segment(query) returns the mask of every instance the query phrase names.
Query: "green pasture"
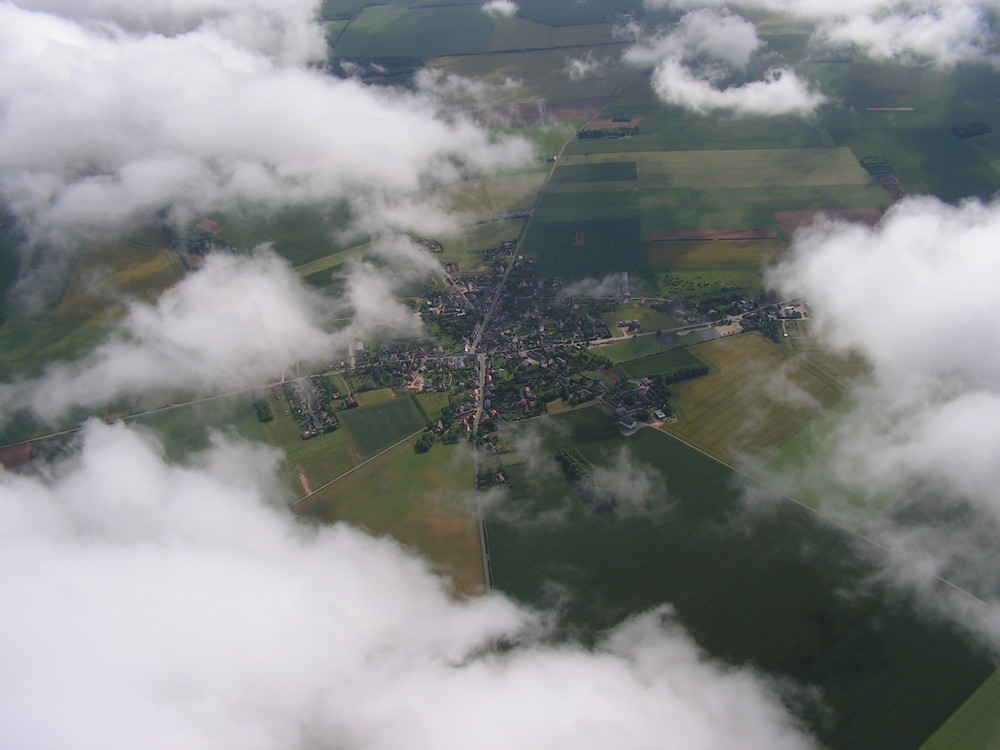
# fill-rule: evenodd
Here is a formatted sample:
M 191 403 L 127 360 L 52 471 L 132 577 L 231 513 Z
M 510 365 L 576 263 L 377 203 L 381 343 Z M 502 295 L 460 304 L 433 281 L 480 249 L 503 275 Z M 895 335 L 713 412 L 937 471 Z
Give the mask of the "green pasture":
M 518 3 L 518 15 L 550 26 L 566 26 L 580 24 L 601 24 L 614 14 L 634 10 L 638 5 L 632 0 L 594 0 L 584 3 L 551 2 L 551 0 L 526 0 Z
M 276 252 L 286 258 L 294 266 L 300 266 L 313 261 L 328 258 L 331 254 L 349 249 L 336 243 L 332 235 L 346 224 L 348 213 L 346 207 L 329 208 L 316 206 L 294 206 L 284 208 L 272 214 L 251 211 L 213 214 L 209 217 L 222 225 L 223 229 L 216 237 L 220 241 L 238 248 L 251 248 L 266 242 L 272 243 Z
M 567 156 L 561 162 L 560 169 L 573 165 L 591 165 L 626 162 L 635 159 L 639 187 L 657 189 L 696 189 L 829 186 L 834 185 L 867 185 L 872 181 L 848 148 L 784 148 L 778 149 L 632 152 L 628 154 L 598 154 Z
M 949 126 L 932 128 L 831 129 L 831 134 L 839 144 L 849 147 L 859 159 L 871 155 L 887 157 L 905 191 L 914 194 L 933 194 L 946 201 L 953 202 L 973 195 L 987 200 L 1000 186 L 1000 175 L 966 140 L 956 137 Z
M 587 219 L 577 212 L 571 215 L 581 217 L 574 220 L 557 212 L 549 220 L 549 212 L 538 211 L 530 226 L 523 244 L 524 252 L 536 256 L 535 271 L 540 276 L 558 276 L 564 279 L 573 279 L 590 277 L 599 278 L 614 272 L 639 270 L 644 262 L 640 236 L 640 222 L 634 217 L 635 211 L 625 213 L 628 218 L 608 219 Z
M 1000 672 L 995 672 L 969 699 L 965 701 L 953 715 L 921 746 L 918 750 L 989 750 L 995 747 L 1000 739 L 1000 715 L 997 710 L 1000 700 Z
M 614 364 L 616 364 L 667 351 L 670 347 L 663 343 L 660 338 L 655 336 L 641 336 L 601 345 L 592 349 L 593 353 L 606 357 Z
M 685 366 L 702 364 L 702 360 L 697 357 L 687 348 L 676 348 L 671 350 L 630 360 L 621 365 L 621 369 L 628 378 L 642 378 L 667 372 Z
M 492 106 L 544 101 L 553 106 L 560 101 L 582 99 L 606 99 L 613 96 L 637 75 L 636 71 L 620 62 L 625 45 L 612 44 L 599 46 L 576 48 L 572 50 L 558 49 L 451 56 L 428 61 L 428 66 L 447 74 L 476 78 L 500 86 L 509 79 L 521 81 L 518 87 L 502 87 L 486 102 Z M 568 56 L 583 58 L 589 54 L 604 72 L 604 76 L 572 81 L 566 71 Z M 598 105 L 598 110 L 606 101 Z
M 295 271 L 303 278 L 310 279 L 325 274 L 328 278 L 348 260 L 353 257 L 363 256 L 369 250 L 369 242 L 360 245 L 333 253 L 323 257 L 295 267 Z
M 554 172 L 551 178 L 552 183 L 569 182 L 625 181 L 632 181 L 637 179 L 636 161 L 622 161 L 620 162 L 586 163 L 570 164 L 561 163 Z
M 338 412 L 338 417 L 342 425 L 348 432 L 362 458 L 368 458 L 425 427 L 425 420 L 411 397 L 405 397 L 362 408 L 350 409 Z
M 796 701 L 790 706 L 822 746 L 838 750 L 912 750 L 926 740 L 994 671 L 990 654 L 972 645 L 963 629 L 940 618 L 925 617 L 921 608 L 908 596 L 873 578 L 883 551 L 822 521 L 809 511 L 753 485 L 757 498 L 752 510 L 741 503 L 741 478 L 728 468 L 656 430 L 646 429 L 627 439 L 619 435 L 614 421 L 593 407 L 551 417 L 560 428 L 545 433 L 545 451 L 575 446 L 596 466 L 607 465 L 624 445 L 636 463 L 662 478 L 668 492 L 651 506 L 659 512 L 628 517 L 618 510 L 597 514 L 591 511 L 560 475 L 532 476 L 523 465 L 506 466 L 511 488 L 507 515 L 487 519 L 492 577 L 498 590 L 532 606 L 557 610 L 563 629 L 587 640 L 629 617 L 661 604 L 671 604 L 679 621 L 711 656 L 735 665 L 745 665 L 818 692 L 819 701 Z
M 360 407 L 373 406 L 386 403 L 397 398 L 396 394 L 392 388 L 382 388 L 374 390 L 356 393 L 355 398 Z
M 341 475 L 357 464 L 361 458 L 349 439 L 342 422 L 337 430 L 305 440 L 301 439 L 299 429 L 288 408 L 287 402 L 279 391 L 269 390 L 267 399 L 275 419 L 262 425 L 269 442 L 284 452 L 283 468 L 288 484 L 298 498 L 304 494 L 298 475 L 300 471 L 304 473 L 311 488 L 315 489 Z M 250 414 L 255 415 L 251 403 L 247 407 Z M 338 412 L 338 416 L 346 412 Z
M 712 371 L 708 376 L 671 385 L 673 408 L 679 419 L 668 430 L 701 449 L 718 456 L 737 456 L 747 453 L 759 453 L 777 448 L 801 430 L 818 414 L 838 401 L 842 393 L 834 380 L 811 365 L 790 355 L 786 349 L 753 332 L 709 341 L 692 347 L 691 352 L 711 367 Z
M 565 26 L 553 26 L 518 16 L 497 19 L 489 49 L 491 53 L 566 47 L 577 47 L 613 43 L 617 41 L 612 35 L 612 28 L 610 24 L 588 24 Z
M 450 185 L 429 193 L 429 197 L 440 200 L 453 212 L 460 214 L 464 224 L 471 225 L 477 222 L 491 221 L 495 216 L 504 212 L 530 208 L 534 205 L 535 199 L 545 180 L 545 173 L 532 172 L 504 175 L 498 177 L 474 179 Z
M 439 573 L 451 577 L 457 592 L 465 595 L 482 592 L 484 578 L 477 526 L 470 504 L 474 487 L 471 451 L 464 445 L 436 445 L 427 453 L 417 454 L 410 443 L 406 442 L 368 462 L 329 486 L 317 491 L 294 509 L 298 514 L 324 522 L 346 521 L 363 527 L 375 535 L 389 535 L 424 555 Z
M 894 63 L 856 62 L 851 65 L 845 82 L 842 94 L 846 102 L 854 106 L 867 107 L 890 107 L 913 106 L 918 103 L 921 90 L 921 79 L 925 68 L 905 66 Z
M 451 402 L 451 396 L 447 393 L 421 393 L 414 396 L 415 402 L 427 424 L 430 424 L 441 418 L 443 409 L 449 406 Z
M 639 134 L 628 138 L 616 139 L 577 139 L 567 147 L 566 155 L 660 151 L 721 149 L 726 150 L 805 148 L 814 148 L 826 145 L 821 131 L 801 118 L 792 116 L 754 117 L 733 117 L 717 114 L 702 116 L 678 107 L 667 105 L 658 100 L 646 75 L 640 75 L 619 98 L 601 112 L 602 117 L 630 117 L 638 120 Z
M 338 38 L 331 51 L 332 56 L 349 58 L 354 57 L 363 58 L 384 56 L 391 51 L 392 56 L 428 58 L 450 55 L 480 54 L 489 51 L 495 20 L 476 6 L 430 7 L 409 7 L 401 5 L 368 5 L 356 16 Z
M 253 403 L 254 398 L 267 397 L 267 391 L 227 395 L 155 411 L 129 419 L 129 423 L 141 425 L 154 431 L 162 443 L 167 456 L 174 461 L 180 460 L 189 453 L 205 449 L 209 444 L 211 432 L 220 431 L 227 434 L 236 434 L 253 442 L 268 442 L 268 436 L 262 423 L 257 419 Z
M 49 364 L 74 360 L 81 358 L 99 344 L 107 335 L 110 329 L 104 326 L 67 323 L 44 320 L 33 320 L 10 318 L 0 324 L 0 351 L 3 355 L 0 359 L 0 380 L 9 381 L 14 379 L 38 376 Z
M 613 336 L 624 336 L 616 326 L 618 322 L 624 320 L 638 320 L 644 331 L 653 331 L 675 327 L 677 323 L 675 319 L 668 314 L 655 310 L 649 305 L 641 305 L 633 300 L 617 307 L 615 311 L 601 315 Z

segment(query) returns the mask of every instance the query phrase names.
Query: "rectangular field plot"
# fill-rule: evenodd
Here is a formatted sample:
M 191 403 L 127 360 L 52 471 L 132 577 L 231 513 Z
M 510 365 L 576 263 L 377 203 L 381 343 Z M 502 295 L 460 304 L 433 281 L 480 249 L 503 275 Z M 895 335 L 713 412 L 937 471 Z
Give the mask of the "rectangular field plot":
M 871 179 L 848 148 L 814 148 L 788 149 L 644 152 L 624 154 L 596 154 L 564 157 L 564 165 L 599 164 L 633 159 L 637 162 L 638 181 L 643 188 L 664 189 L 690 188 L 701 189 L 725 188 L 796 187 L 836 185 L 863 185 L 871 183 Z
M 636 165 L 635 161 L 623 161 L 621 162 L 613 162 L 578 164 L 573 164 L 558 167 L 552 175 L 551 181 L 556 183 L 563 182 L 624 181 L 637 180 Z
M 361 457 L 368 458 L 397 442 L 426 427 L 421 413 L 410 396 L 371 406 L 337 412 L 342 426 L 346 428 Z
M 588 45 L 604 44 L 616 41 L 611 34 L 612 27 L 608 24 L 593 24 L 566 26 L 553 26 L 514 16 L 510 18 L 502 18 L 497 20 L 490 46 L 490 52 L 500 52 L 570 46 L 578 47 Z
M 597 347 L 592 350 L 594 354 L 606 357 L 614 364 L 616 364 L 666 351 L 670 348 L 657 336 L 642 336 L 634 339 L 630 338 Z
M 87 323 L 111 322 L 123 312 L 123 298 L 152 302 L 166 289 L 182 278 L 184 269 L 176 253 L 170 250 L 139 245 L 123 237 L 113 241 L 91 243 L 79 261 L 53 317 L 59 322 Z
M 535 271 L 540 276 L 557 276 L 565 279 L 600 278 L 610 273 L 636 270 L 642 267 L 643 255 L 640 238 L 640 222 L 636 219 L 602 220 L 578 220 L 538 221 L 532 223 L 524 243 L 524 251 L 535 256 Z
M 981 750 L 994 747 L 1000 734 L 1000 717 L 996 708 L 1000 703 L 1000 671 L 992 675 L 931 737 L 927 742 L 920 746 L 919 750 Z
M 654 240 L 650 244 L 648 259 L 650 269 L 656 271 L 696 269 L 738 270 L 751 271 L 759 270 L 766 261 L 779 255 L 783 249 L 782 243 L 772 240 L 701 240 L 659 241 Z
M 712 368 L 712 373 L 698 379 L 674 384 L 671 388 L 674 394 L 673 406 L 680 420 L 668 429 L 713 455 L 734 456 L 749 452 L 759 452 L 778 447 L 794 435 L 822 410 L 838 402 L 841 392 L 835 381 L 815 368 L 789 355 L 788 351 L 755 333 L 715 339 L 693 347 L 692 352 Z
M 473 488 L 472 454 L 462 445 L 435 445 L 428 453 L 416 454 L 408 441 L 361 466 L 356 470 L 315 493 L 295 508 L 297 513 L 326 522 L 343 521 L 361 525 L 374 535 L 390 535 L 400 542 L 412 547 L 429 560 L 440 574 L 450 577 L 457 591 L 468 596 L 482 592 L 484 580 L 477 524 L 470 504 Z
M 373 5 L 365 8 L 343 31 L 332 50 L 335 57 L 379 57 L 387 54 L 388 49 L 393 56 L 427 58 L 449 55 L 486 53 L 489 49 L 496 20 L 480 10 L 478 6 L 409 8 L 401 6 Z
M 883 550 L 824 522 L 804 508 L 757 487 L 767 511 L 747 514 L 736 473 L 657 430 L 645 429 L 626 439 L 617 434 L 614 421 L 592 407 L 552 417 L 560 429 L 544 433 L 542 454 L 576 446 L 596 467 L 612 466 L 623 448 L 643 471 L 663 482 L 665 493 L 648 500 L 653 513 L 592 512 L 560 475 L 533 475 L 523 463 L 506 468 L 512 490 L 507 509 L 516 519 L 494 517 L 487 520 L 492 576 L 496 589 L 538 608 L 556 605 L 564 627 L 578 637 L 593 638 L 626 618 L 662 604 L 672 605 L 680 622 L 712 657 L 747 666 L 819 691 L 821 702 L 803 701 L 793 708 L 821 745 L 836 750 L 913 750 L 932 734 L 994 670 L 987 652 L 974 646 L 959 627 L 929 616 L 906 594 L 871 582 Z
M 628 378 L 642 378 L 666 372 L 685 366 L 703 364 L 701 360 L 685 348 L 679 348 L 660 353 L 630 360 L 620 366 L 622 370 Z
M 538 113 L 537 101 L 542 98 L 547 102 L 545 109 L 552 112 L 560 100 L 610 98 L 630 81 L 640 75 L 633 69 L 620 63 L 620 56 L 625 45 L 610 44 L 590 47 L 580 47 L 571 51 L 572 56 L 581 58 L 589 55 L 606 75 L 598 78 L 589 77 L 573 82 L 566 74 L 568 50 L 552 49 L 443 57 L 429 61 L 429 67 L 449 74 L 480 79 L 499 86 L 486 105 L 491 106 L 531 103 Z M 589 108 L 585 121 L 606 104 L 606 99 L 595 108 Z M 516 87 L 502 85 L 509 79 L 521 81 Z M 539 112 L 534 119 L 539 122 L 545 121 Z M 582 119 L 560 115 L 557 119 Z M 450 28 L 445 26 L 443 31 L 450 32 Z

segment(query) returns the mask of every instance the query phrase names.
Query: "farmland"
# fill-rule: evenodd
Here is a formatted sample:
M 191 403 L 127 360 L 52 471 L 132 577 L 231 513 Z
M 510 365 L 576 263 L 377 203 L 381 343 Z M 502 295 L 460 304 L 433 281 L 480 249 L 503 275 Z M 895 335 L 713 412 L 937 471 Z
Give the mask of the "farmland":
M 18 377 L 34 377 L 41 373 L 45 366 L 60 361 L 74 360 L 83 356 L 100 342 L 110 330 L 102 326 L 73 324 L 41 320 L 9 319 L 0 324 L 0 350 L 4 354 L 0 361 L 0 378 L 8 380 Z
M 747 452 L 760 452 L 777 447 L 797 433 L 822 409 L 833 405 L 840 397 L 840 389 L 833 380 L 813 367 L 788 355 L 786 351 L 754 332 L 715 340 L 694 346 L 691 352 L 712 367 L 712 373 L 696 380 L 675 384 L 673 405 L 679 421 L 669 427 L 670 432 L 715 455 L 734 457 Z
M 621 369 L 628 378 L 642 378 L 676 369 L 682 367 L 701 364 L 701 360 L 685 348 L 679 348 L 630 360 L 622 364 Z
M 604 345 L 594 349 L 594 353 L 607 357 L 612 363 L 616 364 L 629 360 L 647 356 L 665 351 L 669 348 L 658 336 L 644 336 L 635 339 L 629 338 L 625 340 Z
M 404 397 L 368 407 L 343 411 L 338 414 L 342 427 L 346 429 L 361 458 L 369 458 L 382 450 L 424 428 L 425 422 L 412 397 Z
M 334 57 L 357 58 L 369 58 L 383 56 L 388 48 L 394 56 L 405 57 L 429 58 L 447 55 L 483 53 L 489 51 L 495 21 L 476 6 L 434 7 L 410 7 L 395 5 L 370 5 L 351 21 L 334 42 L 331 52 Z
M 317 492 L 296 507 L 296 512 L 310 518 L 326 522 L 345 521 L 359 525 L 378 535 L 388 535 L 424 554 L 437 570 L 451 578 L 457 591 L 468 595 L 482 590 L 483 575 L 478 533 L 470 505 L 473 489 L 471 452 L 464 446 L 438 445 L 427 453 L 417 454 L 410 443 L 405 442 Z
M 492 517 L 488 522 L 493 578 L 497 588 L 537 607 L 552 603 L 551 595 L 560 597 L 564 623 L 578 634 L 592 637 L 627 616 L 666 601 L 673 604 L 679 620 L 711 654 L 737 664 L 746 664 L 821 689 L 826 707 L 799 703 L 797 709 L 824 745 L 834 748 L 906 749 L 919 746 L 993 671 L 989 659 L 966 640 L 955 626 L 923 618 L 912 600 L 882 587 L 859 584 L 870 574 L 877 549 L 828 526 L 800 506 L 772 497 L 760 500 L 768 508 L 748 522 L 734 473 L 662 433 L 647 429 L 628 439 L 619 437 L 613 421 L 591 407 L 553 418 L 562 429 L 545 432 L 546 451 L 573 444 L 595 465 L 604 465 L 625 444 L 634 461 L 664 478 L 668 493 L 655 513 L 636 517 L 590 511 L 558 476 L 539 480 L 516 465 L 508 467 L 512 487 L 511 507 L 519 508 L 519 522 Z M 550 520 L 543 524 L 532 521 L 544 515 Z
M 54 319 L 60 322 L 81 323 L 111 323 L 124 311 L 123 300 L 136 300 L 151 303 L 165 290 L 182 277 L 184 269 L 176 253 L 166 249 L 139 245 L 125 236 L 113 241 L 91 243 L 78 261 L 68 285 L 54 314 Z

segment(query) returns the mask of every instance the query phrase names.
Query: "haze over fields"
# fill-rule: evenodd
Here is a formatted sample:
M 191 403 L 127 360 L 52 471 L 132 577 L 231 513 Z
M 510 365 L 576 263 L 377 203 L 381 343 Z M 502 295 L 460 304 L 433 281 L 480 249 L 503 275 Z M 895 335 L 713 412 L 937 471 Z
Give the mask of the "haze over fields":
M 995 706 L 974 721 L 955 713 L 995 669 L 999 641 L 1000 329 L 996 322 L 1000 169 L 994 3 L 764 0 L 758 2 L 492 0 L 481 5 L 369 5 L 362 0 L 20 0 L 0 4 L 0 460 L 0 727 L 0 746 L 15 748 L 696 748 L 929 747 L 952 714 L 971 725 L 958 747 L 986 747 L 998 737 Z M 289 384 L 309 371 L 341 412 L 338 429 L 301 437 Z M 615 389 L 644 377 L 630 398 L 661 388 L 663 413 L 636 434 Z M 404 386 L 362 370 L 419 357 Z M 582 325 L 601 326 L 613 343 L 587 351 Z M 781 214 L 830 212 L 793 233 Z M 776 301 L 808 303 L 808 321 L 773 310 Z M 851 702 L 852 694 L 884 697 L 884 714 Z

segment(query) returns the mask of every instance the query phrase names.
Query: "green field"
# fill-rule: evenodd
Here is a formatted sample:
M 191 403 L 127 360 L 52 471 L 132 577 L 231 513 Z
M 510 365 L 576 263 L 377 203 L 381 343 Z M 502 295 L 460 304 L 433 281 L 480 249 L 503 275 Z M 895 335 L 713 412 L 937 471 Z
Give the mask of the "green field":
M 612 35 L 612 28 L 610 24 L 589 24 L 565 26 L 554 26 L 516 16 L 511 18 L 502 18 L 497 20 L 490 45 L 489 52 L 506 52 L 520 50 L 529 50 L 571 46 L 576 47 L 611 43 L 616 41 Z
M 432 423 L 441 418 L 443 409 L 449 406 L 451 402 L 451 396 L 447 393 L 421 393 L 414 396 L 415 401 L 421 413 L 428 424 Z
M 170 250 L 138 244 L 126 236 L 115 240 L 91 243 L 79 259 L 54 315 L 55 321 L 75 323 L 97 323 L 114 322 L 124 311 L 124 300 L 154 302 L 162 292 L 180 280 L 184 274 L 184 268 L 177 254 Z
M 111 329 L 101 326 L 85 325 L 39 320 L 8 319 L 0 324 L 0 351 L 3 355 L 0 359 L 0 380 L 8 381 L 18 377 L 36 377 L 50 363 L 79 359 L 101 342 Z
M 778 447 L 800 431 L 820 411 L 831 406 L 839 400 L 841 392 L 835 381 L 815 368 L 790 355 L 787 350 L 754 333 L 721 338 L 696 345 L 691 351 L 713 369 L 710 375 L 672 385 L 672 404 L 679 420 L 666 429 L 694 445 L 715 455 L 734 457 L 748 452 L 757 453 Z
M 997 707 L 1000 702 L 1000 672 L 995 672 L 918 750 L 985 750 L 996 747 L 1000 736 L 1000 717 L 997 712 Z
M 368 407 L 345 410 L 338 413 L 341 424 L 348 432 L 361 458 L 366 459 L 425 427 L 425 420 L 411 397 L 405 397 Z
M 653 331 L 670 328 L 677 325 L 675 319 L 668 314 L 654 310 L 650 304 L 641 305 L 634 301 L 616 306 L 615 311 L 601 315 L 613 336 L 623 336 L 627 335 L 617 327 L 617 322 L 624 320 L 638 320 L 644 331 Z
M 383 388 L 375 390 L 360 392 L 355 394 L 356 400 L 360 407 L 367 407 L 385 403 L 396 399 L 396 394 L 392 388 Z
M 848 148 L 784 148 L 779 149 L 662 151 L 632 152 L 625 154 L 598 154 L 565 156 L 560 165 L 560 170 L 570 166 L 620 164 L 635 160 L 639 187 L 657 189 L 694 189 L 827 186 L 832 185 L 867 185 L 872 181 Z
M 650 243 L 649 258 L 649 268 L 654 271 L 673 270 L 702 270 L 759 271 L 765 263 L 774 261 L 783 250 L 783 244 L 775 240 L 719 240 L 697 241 L 683 240 L 679 241 L 654 241 Z
M 772 497 L 760 497 L 758 514 L 741 507 L 738 477 L 724 466 L 657 431 L 646 428 L 630 438 L 621 438 L 613 420 L 591 407 L 551 418 L 562 428 L 545 434 L 546 449 L 575 445 L 594 465 L 604 465 L 626 444 L 635 462 L 663 476 L 668 492 L 662 515 L 627 517 L 616 512 L 591 513 L 560 476 L 531 476 L 522 465 L 509 466 L 512 508 L 519 508 L 524 522 L 489 518 L 488 527 L 491 567 L 495 588 L 535 607 L 558 607 L 562 625 L 579 637 L 593 637 L 627 617 L 662 603 L 672 604 L 680 621 L 708 653 L 733 664 L 746 665 L 820 693 L 822 702 L 801 701 L 792 706 L 823 746 L 839 750 L 912 750 L 933 733 L 994 670 L 989 654 L 972 646 L 962 630 L 937 618 L 924 619 L 913 600 L 870 579 L 882 550 L 825 524 L 803 507 Z M 558 510 L 543 524 L 536 519 Z
M 341 420 L 340 428 L 333 432 L 319 435 L 308 440 L 302 440 L 299 429 L 288 409 L 286 401 L 271 390 L 267 398 L 275 417 L 273 421 L 264 424 L 264 430 L 270 443 L 284 451 L 283 469 L 288 483 L 297 498 L 306 494 L 299 478 L 300 473 L 304 474 L 311 490 L 315 489 L 339 476 L 357 464 L 361 458 L 357 449 L 352 443 Z
M 561 165 L 554 171 L 550 181 L 554 183 L 567 182 L 620 181 L 631 181 L 637 179 L 636 161 L 622 161 L 620 162 L 588 163 Z
M 862 357 L 855 353 L 843 356 L 831 352 L 811 333 L 812 323 L 808 320 L 788 320 L 781 325 L 785 335 L 785 341 L 792 350 L 808 359 L 820 369 L 837 379 L 851 379 L 868 373 L 870 369 Z
M 333 57 L 368 58 L 385 56 L 390 49 L 392 56 L 430 58 L 446 55 L 462 55 L 488 52 L 493 37 L 494 19 L 480 10 L 479 6 L 425 7 L 408 7 L 400 5 L 369 5 L 356 16 L 337 39 L 331 50 Z
M 703 362 L 686 348 L 675 349 L 630 360 L 621 365 L 621 369 L 628 378 L 641 378 L 663 373 L 685 366 L 701 364 Z
M 593 354 L 607 357 L 614 365 L 622 362 L 663 352 L 670 348 L 656 336 L 642 336 L 599 346 L 592 349 Z
M 421 552 L 439 572 L 452 578 L 457 591 L 463 594 L 480 593 L 483 587 L 483 572 L 477 526 L 468 503 L 472 498 L 473 480 L 472 456 L 465 445 L 435 445 L 428 453 L 416 454 L 408 441 L 381 455 L 311 496 L 295 508 L 296 512 L 323 522 L 346 521 L 360 525 L 377 535 L 389 535 Z
M 343 228 L 348 218 L 348 211 L 346 207 L 293 206 L 274 212 L 251 211 L 213 214 L 209 217 L 223 226 L 222 231 L 216 236 L 218 240 L 237 248 L 252 248 L 263 243 L 272 243 L 276 252 L 286 258 L 294 266 L 301 266 L 309 262 L 327 258 L 349 248 L 335 243 L 333 236 L 335 231 Z
M 610 273 L 639 270 L 643 264 L 643 254 L 640 237 L 640 222 L 636 219 L 601 220 L 581 218 L 575 221 L 559 220 L 547 221 L 540 211 L 529 228 L 524 243 L 524 251 L 535 256 L 535 272 L 540 276 L 558 276 L 564 279 L 574 279 L 590 277 L 600 278 Z
M 442 263 L 452 262 L 458 264 L 460 273 L 481 271 L 485 267 L 483 259 L 483 250 L 497 247 L 504 241 L 517 239 L 520 235 L 526 219 L 518 218 L 499 221 L 490 221 L 475 225 L 462 230 L 458 234 L 439 237 L 445 252 L 434 256 Z
M 610 98 L 638 75 L 635 70 L 621 64 L 620 56 L 626 45 L 613 44 L 593 47 L 582 47 L 571 50 L 558 49 L 442 57 L 428 62 L 429 67 L 453 75 L 476 78 L 500 86 L 509 79 L 519 81 L 520 86 L 499 88 L 487 101 L 488 106 L 531 103 L 543 100 L 551 106 L 565 100 Z M 589 54 L 606 74 L 573 82 L 566 73 L 567 57 L 583 58 Z M 573 117 L 564 119 L 581 119 Z

